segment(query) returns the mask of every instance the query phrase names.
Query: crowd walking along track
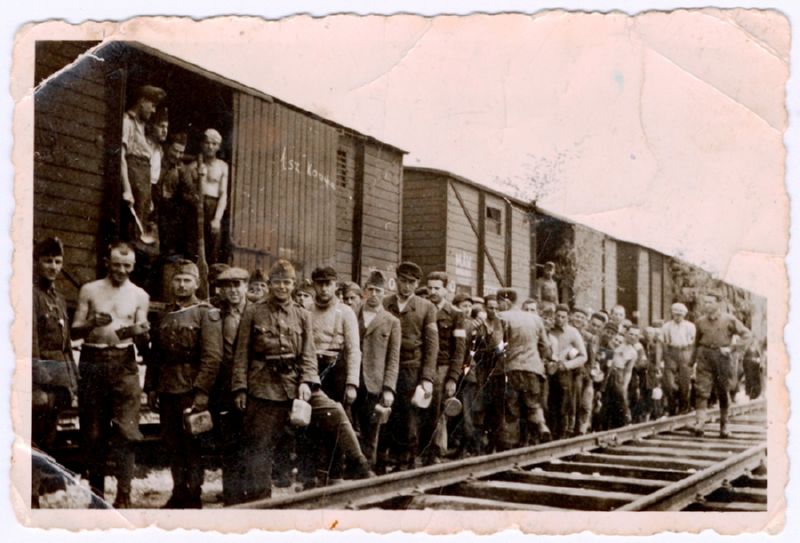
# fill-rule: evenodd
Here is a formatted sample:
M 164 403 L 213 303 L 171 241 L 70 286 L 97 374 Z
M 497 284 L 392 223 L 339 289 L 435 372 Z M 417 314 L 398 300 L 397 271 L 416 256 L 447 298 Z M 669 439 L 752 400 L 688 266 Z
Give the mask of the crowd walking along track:
M 766 469 L 767 439 L 766 401 L 762 399 L 730 407 L 730 439 L 719 438 L 718 410 L 710 410 L 704 437 L 697 437 L 692 430 L 695 417 L 692 413 L 569 439 L 431 466 L 297 493 L 293 495 L 242 504 L 239 508 L 280 509 L 423 509 L 551 511 L 555 510 L 622 511 L 664 510 L 753 512 L 767 510 L 767 486 Z

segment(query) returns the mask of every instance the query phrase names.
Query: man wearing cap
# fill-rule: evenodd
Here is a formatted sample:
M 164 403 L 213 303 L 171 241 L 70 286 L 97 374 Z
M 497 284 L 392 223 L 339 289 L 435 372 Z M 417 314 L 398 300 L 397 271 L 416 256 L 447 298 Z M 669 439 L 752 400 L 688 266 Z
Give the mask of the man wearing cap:
M 105 262 L 108 272 L 107 277 L 82 285 L 72 327 L 72 337 L 85 340 L 81 349 L 78 392 L 81 436 L 86 457 L 85 465 L 90 485 L 99 496 L 103 497 L 105 470 L 107 457 L 113 451 L 119 456 L 116 463 L 117 493 L 114 505 L 119 508 L 129 507 L 134 464 L 133 443 L 142 439 L 139 427 L 141 392 L 137 359 L 137 346 L 145 349 L 149 338 L 149 324 L 147 320 L 150 296 L 144 291 L 128 279 L 135 265 L 135 254 L 131 246 L 125 243 L 118 243 L 110 246 Z
M 496 294 L 487 294 L 485 298 L 485 308 L 486 316 L 479 325 L 475 335 L 473 363 L 468 374 L 474 374 L 479 396 L 476 402 L 478 410 L 472 410 L 476 429 L 480 434 L 476 453 L 491 452 L 499 448 L 499 442 L 502 432 L 503 397 L 505 385 L 504 365 L 506 341 L 508 336 L 507 325 L 499 316 L 499 303 Z M 468 403 L 464 409 L 471 409 Z
M 436 323 L 439 335 L 436 372 L 434 376 L 432 405 L 424 415 L 420 432 L 420 443 L 423 448 L 422 459 L 425 465 L 439 462 L 441 458 L 447 451 L 442 450 L 434 438 L 437 432 L 447 432 L 446 426 L 441 418 L 444 400 L 455 395 L 457 384 L 461 376 L 466 349 L 466 335 L 464 315 L 449 303 L 447 296 L 448 277 L 444 271 L 433 271 L 428 274 L 426 283 L 429 290 L 429 300 L 436 308 Z
M 703 436 L 708 402 L 712 389 L 717 393 L 720 409 L 720 437 L 729 438 L 727 427 L 730 383 L 735 371 L 733 352 L 734 348 L 745 349 L 752 339 L 752 333 L 743 323 L 730 313 L 722 313 L 722 295 L 716 292 L 711 292 L 702 297 L 703 315 L 696 320 L 695 358 L 696 370 L 695 390 L 696 406 L 696 422 L 695 433 Z M 742 340 L 734 347 L 732 340 L 737 334 Z
M 261 269 L 259 267 L 250 277 L 248 286 L 247 297 L 248 301 L 252 303 L 261 303 L 267 300 L 269 289 L 268 282 Z
M 466 337 L 464 358 L 462 364 L 462 371 L 463 377 L 460 383 L 459 397 L 462 403 L 462 418 L 455 421 L 455 435 L 459 449 L 459 456 L 467 456 L 480 451 L 483 430 L 482 423 L 482 408 L 481 395 L 474 369 L 475 364 L 474 359 L 475 348 L 479 340 L 481 326 L 486 318 L 485 310 L 473 307 L 472 299 L 464 293 L 458 293 L 453 298 L 452 305 L 461 312 L 464 318 Z
M 185 173 L 199 197 L 197 205 L 202 205 L 203 209 L 205 226 L 204 235 L 206 258 L 210 261 L 218 261 L 221 244 L 222 222 L 227 207 L 229 167 L 226 162 L 217 157 L 222 143 L 222 137 L 217 130 L 210 128 L 203 133 L 203 139 L 201 145 L 201 154 L 191 163 L 186 168 Z
M 229 264 L 219 262 L 210 265 L 208 272 L 208 285 L 209 303 L 216 308 L 221 309 L 225 302 L 222 296 L 221 287 L 219 280 L 219 278 L 226 270 L 230 269 Z
M 536 298 L 541 301 L 546 301 L 559 304 L 558 285 L 554 278 L 556 269 L 555 263 L 550 261 L 549 261 L 544 264 L 542 277 L 538 278 L 536 282 Z
M 591 373 L 595 360 L 596 337 L 589 331 L 589 311 L 583 308 L 577 307 L 572 310 L 569 323 L 581 334 L 586 350 L 587 360 L 578 371 L 575 382 L 576 419 L 574 431 L 578 435 L 584 435 L 590 430 L 594 399 L 594 383 Z
M 397 395 L 389 423 L 386 429 L 387 443 L 393 453 L 399 469 L 413 468 L 416 457 L 419 453 L 419 428 L 421 409 L 414 406 L 411 401 L 419 385 L 426 395 L 432 395 L 439 348 L 439 339 L 436 321 L 436 308 L 431 302 L 415 295 L 422 275 L 421 267 L 412 262 L 402 262 L 397 268 L 397 294 L 384 298 L 384 307 L 401 322 L 401 337 L 400 366 L 397 384 Z
M 143 232 L 139 229 L 148 225 L 152 208 L 151 187 L 152 183 L 151 162 L 153 147 L 147 136 L 147 123 L 166 96 L 165 90 L 151 85 L 144 85 L 138 89 L 133 106 L 124 114 L 122 122 L 121 178 L 122 184 L 122 201 L 129 206 L 139 222 L 130 217 L 131 211 L 122 210 L 128 227 L 129 240 L 139 240 Z
M 189 245 L 186 233 L 185 222 L 191 208 L 191 193 L 182 182 L 181 173 L 182 159 L 188 139 L 184 132 L 169 134 L 160 164 L 160 174 L 157 182 L 153 187 L 153 196 L 154 210 L 157 220 L 160 243 L 160 253 L 163 260 L 179 255 L 186 257 L 189 253 Z
M 249 274 L 246 270 L 236 267 L 226 267 L 216 278 L 220 311 L 222 316 L 222 359 L 214 388 L 210 399 L 211 409 L 215 416 L 216 433 L 221 453 L 223 500 L 226 506 L 244 502 L 243 490 L 244 486 L 244 460 L 242 446 L 244 433 L 242 412 L 235 407 L 232 391 L 232 374 L 236 341 L 242 316 L 248 304 L 246 297 Z
M 574 433 L 577 408 L 576 380 L 582 377 L 582 370 L 588 359 L 583 338 L 578 330 L 569 324 L 570 311 L 568 306 L 560 303 L 556 308 L 554 324 L 550 334 L 556 338 L 557 348 L 553 354 L 553 359 L 558 363 L 558 382 L 561 400 L 560 405 L 560 417 L 556 418 L 558 423 L 553 430 L 557 438 L 564 437 L 571 437 Z
M 288 426 L 293 400 L 300 399 L 309 402 L 312 407 L 311 428 L 320 428 L 326 435 L 327 442 L 336 442 L 355 467 L 354 477 L 360 478 L 372 476 L 368 462 L 361 452 L 356 435 L 341 405 L 327 397 L 319 388 L 320 381 L 317 369 L 316 357 L 310 313 L 295 304 L 291 297 L 296 279 L 295 268 L 286 259 L 278 259 L 269 272 L 269 294 L 265 302 L 247 305 L 242 316 L 237 337 L 232 380 L 232 389 L 236 406 L 244 412 L 245 444 L 245 484 L 244 495 L 247 501 L 271 497 L 272 467 L 278 439 Z
M 343 288 L 342 297 L 342 301 L 353 310 L 354 314 L 358 314 L 363 304 L 363 293 L 361 288 L 356 282 L 346 282 Z
M 545 421 L 542 403 L 542 389 L 544 384 L 545 374 L 543 359 L 549 359 L 551 355 L 551 345 L 542 319 L 536 314 L 523 311 L 517 307 L 517 293 L 514 289 L 504 288 L 498 291 L 497 295 L 503 309 L 498 317 L 506 322 L 507 330 L 507 343 L 504 368 L 505 382 L 502 426 L 498 446 L 502 451 L 522 444 L 520 421 L 523 409 L 527 424 L 528 442 L 532 443 L 535 437 L 542 441 L 550 440 L 551 433 Z
M 32 441 L 35 446 L 50 454 L 56 437 L 58 416 L 61 411 L 70 407 L 77 392 L 77 371 L 73 359 L 66 302 L 56 288 L 56 281 L 63 267 L 64 255 L 63 246 L 59 238 L 47 238 L 38 243 L 34 249 L 33 314 L 32 341 L 32 383 L 33 387 L 32 402 Z
M 380 429 L 375 408 L 378 404 L 390 409 L 394 403 L 400 361 L 401 327 L 399 319 L 384 309 L 383 304 L 385 293 L 385 276 L 379 271 L 373 271 L 365 283 L 366 298 L 358 314 L 359 335 L 361 339 L 362 362 L 361 367 L 361 381 L 357 400 L 353 407 L 354 416 L 359 423 L 362 449 L 366 457 L 371 459 L 375 457 Z
M 669 411 L 672 416 L 690 411 L 691 366 L 693 358 L 696 335 L 696 326 L 685 318 L 689 311 L 683 303 L 674 303 L 671 307 L 672 319 L 664 324 L 661 329 L 664 349 L 663 353 L 664 371 L 664 393 L 666 397 Z
M 337 283 L 337 272 L 329 266 L 315 268 L 311 275 L 315 291 L 315 303 L 311 311 L 311 318 L 319 375 L 322 389 L 329 398 L 341 403 L 349 409 L 356 398 L 359 385 L 361 368 L 361 355 L 358 322 L 355 312 L 336 297 Z M 336 454 L 330 467 L 328 479 L 340 479 L 342 475 L 341 455 Z M 307 448 L 302 452 L 307 455 L 314 453 Z M 323 472 L 321 463 L 317 463 L 317 471 Z
M 303 279 L 298 285 L 293 294 L 294 301 L 303 308 L 309 311 L 313 309 L 315 301 L 315 294 L 314 283 L 307 279 Z
M 199 285 L 199 270 L 192 261 L 179 261 L 171 282 L 174 302 L 163 317 L 155 331 L 145 379 L 145 388 L 151 408 L 159 410 L 162 438 L 169 455 L 173 484 L 172 493 L 164 508 L 201 508 L 201 490 L 204 474 L 199 441 L 184 429 L 185 412 L 201 412 L 208 409 L 210 394 L 215 383 L 223 356 L 223 337 L 220 311 L 206 302 L 202 302 L 195 296 Z

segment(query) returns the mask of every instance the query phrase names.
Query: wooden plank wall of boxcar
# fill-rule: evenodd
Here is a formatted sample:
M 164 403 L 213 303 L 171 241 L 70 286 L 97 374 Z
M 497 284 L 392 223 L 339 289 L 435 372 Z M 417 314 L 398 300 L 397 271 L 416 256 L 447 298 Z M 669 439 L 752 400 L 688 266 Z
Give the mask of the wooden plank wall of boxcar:
M 455 282 L 457 289 L 466 293 L 477 294 L 479 289 L 478 272 L 478 238 L 470 221 L 477 227 L 478 218 L 481 212 L 479 205 L 479 191 L 473 187 L 449 180 L 446 184 L 448 188 L 448 193 L 446 237 L 446 270 L 450 276 L 450 280 Z M 461 198 L 460 202 L 456 195 L 456 191 Z M 466 207 L 466 212 L 461 203 Z
M 506 269 L 505 234 L 506 208 L 504 200 L 496 195 L 486 193 L 485 200 L 486 208 L 482 212 L 485 216 L 489 207 L 500 210 L 500 226 L 499 230 L 493 227 L 487 217 L 485 233 L 485 246 L 488 254 L 484 256 L 484 293 L 494 292 L 508 284 L 504 273 Z M 497 270 L 491 265 L 488 255 L 491 255 Z
M 234 93 L 234 125 L 231 218 L 232 259 L 234 264 L 251 270 L 257 267 L 267 268 L 278 257 L 288 258 L 294 263 L 300 276 L 308 276 L 315 266 L 336 264 L 336 154 L 338 147 L 338 134 L 335 128 L 279 103 L 270 103 L 260 98 L 241 93 Z
M 403 182 L 402 153 L 373 141 L 365 141 L 363 145 L 363 171 L 362 200 L 363 204 L 361 216 L 360 263 L 360 277 L 352 277 L 356 282 L 363 283 L 370 271 L 376 269 L 385 273 L 391 279 L 400 260 L 402 241 L 402 200 Z
M 520 297 L 526 297 L 532 294 L 533 286 L 530 281 L 531 271 L 531 217 L 526 209 L 512 205 L 511 259 L 512 279 L 511 286 L 518 290 Z
M 641 326 L 647 326 L 650 321 L 650 279 L 651 281 L 650 271 L 649 250 L 642 247 L 638 247 L 637 282 L 637 304 L 636 309 L 639 315 L 638 324 Z
M 575 267 L 575 281 L 573 286 L 574 302 L 576 306 L 596 311 L 603 308 L 605 234 L 580 225 L 574 225 Z
M 335 267 L 340 278 L 350 278 L 353 270 L 353 258 L 355 197 L 356 177 L 356 159 L 357 143 L 353 136 L 346 134 L 340 134 L 337 152 L 336 169 L 336 263 Z
M 617 290 L 617 241 L 606 237 L 603 243 L 604 247 L 604 259 L 603 268 L 604 290 L 603 303 L 604 309 L 609 310 L 618 303 Z
M 104 136 L 107 120 L 107 107 L 103 63 L 87 57 L 68 71 L 57 76 L 38 89 L 35 96 L 34 137 L 34 242 L 49 236 L 60 236 L 65 246 L 65 274 L 80 284 L 94 279 L 97 273 L 98 237 L 103 210 L 104 188 Z M 71 62 L 87 49 L 85 43 L 39 42 L 36 49 L 36 83 Z M 65 278 L 60 283 L 61 291 L 72 301 L 76 300 L 78 286 Z
M 412 261 L 418 264 L 425 274 L 445 266 L 446 252 L 447 185 L 437 181 L 437 176 L 426 172 L 408 170 L 404 173 L 402 207 L 402 259 Z

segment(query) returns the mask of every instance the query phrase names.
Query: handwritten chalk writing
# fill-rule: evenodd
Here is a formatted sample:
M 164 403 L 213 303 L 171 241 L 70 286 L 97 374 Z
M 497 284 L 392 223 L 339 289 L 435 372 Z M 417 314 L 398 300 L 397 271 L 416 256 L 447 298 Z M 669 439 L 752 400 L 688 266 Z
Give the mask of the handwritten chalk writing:
M 282 171 L 290 171 L 305 175 L 313 179 L 317 179 L 321 181 L 330 188 L 335 188 L 335 185 L 331 182 L 330 175 L 320 171 L 312 162 L 303 155 L 301 159 L 287 155 L 287 150 L 285 146 L 282 149 L 280 161 Z

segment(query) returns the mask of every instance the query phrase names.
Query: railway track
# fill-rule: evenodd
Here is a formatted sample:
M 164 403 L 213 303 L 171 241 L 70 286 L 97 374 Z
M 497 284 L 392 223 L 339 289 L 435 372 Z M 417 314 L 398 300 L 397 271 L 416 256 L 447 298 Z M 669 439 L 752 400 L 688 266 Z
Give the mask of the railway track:
M 549 443 L 400 472 L 240 505 L 237 508 L 280 509 L 418 509 L 551 511 L 556 510 L 612 511 L 677 510 L 702 511 L 767 511 L 766 445 L 767 441 L 766 401 L 759 400 L 731 407 L 729 427 L 732 435 L 729 439 L 719 439 L 718 410 L 710 410 L 704 437 L 695 437 L 691 430 L 694 414 L 683 415 Z

